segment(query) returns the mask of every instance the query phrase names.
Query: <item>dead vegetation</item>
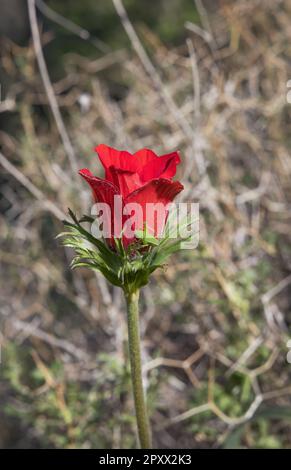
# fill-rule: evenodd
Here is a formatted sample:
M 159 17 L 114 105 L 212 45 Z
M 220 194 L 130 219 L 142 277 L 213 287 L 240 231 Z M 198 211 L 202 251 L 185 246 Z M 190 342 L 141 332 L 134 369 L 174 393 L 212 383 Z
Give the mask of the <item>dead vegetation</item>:
M 90 208 L 90 194 L 76 175 L 75 169 L 86 166 L 99 172 L 91 147 L 102 142 L 121 148 L 136 149 L 147 146 L 161 152 L 179 149 L 184 159 L 179 178 L 185 186 L 183 200 L 200 202 L 200 243 L 198 250 L 186 252 L 155 277 L 142 296 L 143 311 L 141 320 L 145 369 L 149 391 L 155 446 L 165 448 L 237 446 L 256 447 L 288 447 L 290 440 L 290 366 L 286 359 L 290 312 L 291 257 L 290 242 L 290 194 L 291 162 L 289 152 L 290 106 L 287 99 L 287 82 L 290 77 L 290 0 L 222 1 L 216 11 L 208 14 L 200 1 L 196 1 L 201 17 L 201 25 L 185 24 L 189 35 L 186 44 L 170 50 L 147 28 L 136 31 L 119 0 L 112 0 L 131 42 L 132 50 L 117 50 L 100 55 L 94 60 L 71 53 L 64 57 L 65 78 L 51 84 L 41 48 L 52 39 L 50 33 L 40 34 L 34 13 L 34 1 L 29 0 L 34 41 L 27 47 L 20 47 L 8 41 L 2 42 L 1 66 L 11 82 L 0 110 L 13 120 L 13 131 L 1 130 L 1 315 L 2 375 L 0 393 L 6 416 L 13 416 L 12 427 L 26 430 L 26 438 L 20 440 L 17 431 L 2 437 L 2 446 L 132 447 L 132 407 L 126 363 L 125 310 L 119 290 L 110 288 L 103 279 L 81 269 L 71 273 L 68 267 L 71 253 L 62 249 L 54 237 L 62 228 L 61 221 L 69 206 L 81 215 Z

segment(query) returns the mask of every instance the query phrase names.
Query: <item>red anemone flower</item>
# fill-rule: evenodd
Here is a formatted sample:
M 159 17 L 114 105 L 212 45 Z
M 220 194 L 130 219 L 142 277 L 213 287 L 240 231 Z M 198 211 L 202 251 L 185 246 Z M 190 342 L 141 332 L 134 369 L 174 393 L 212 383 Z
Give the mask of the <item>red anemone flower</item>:
M 105 170 L 105 180 L 95 176 L 86 168 L 79 171 L 79 173 L 87 182 L 91 187 L 95 202 L 108 204 L 111 211 L 111 222 L 113 233 L 115 216 L 114 197 L 119 196 L 122 202 L 122 209 L 132 203 L 140 204 L 141 212 L 139 218 L 135 220 L 135 230 L 143 230 L 145 223 L 147 228 L 155 227 L 152 231 L 153 236 L 157 236 L 160 232 L 161 226 L 153 225 L 153 221 L 149 219 L 146 208 L 147 204 L 154 204 L 161 203 L 165 207 L 183 190 L 183 186 L 180 182 L 172 181 L 172 177 L 176 174 L 176 167 L 180 162 L 180 158 L 178 152 L 174 152 L 160 156 L 158 156 L 152 151 L 148 149 L 142 149 L 133 154 L 126 151 L 121 151 L 102 144 L 96 147 L 95 149 Z M 135 236 L 129 237 L 123 236 L 123 240 L 126 246 L 135 240 Z M 164 225 L 167 216 L 166 212 L 163 219 L 158 221 L 158 225 Z M 127 221 L 128 215 L 122 217 L 122 226 Z

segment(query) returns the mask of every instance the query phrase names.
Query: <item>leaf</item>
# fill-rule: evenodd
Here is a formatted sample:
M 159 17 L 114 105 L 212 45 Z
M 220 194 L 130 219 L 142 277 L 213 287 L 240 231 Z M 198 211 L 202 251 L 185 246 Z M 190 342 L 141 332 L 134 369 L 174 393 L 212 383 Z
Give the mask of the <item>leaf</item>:
M 116 249 L 114 250 L 108 245 L 106 241 L 96 238 L 80 224 L 84 222 L 92 222 L 93 219 L 89 216 L 84 215 L 79 221 L 74 213 L 69 209 L 69 214 L 73 222 L 65 221 L 66 231 L 62 232 L 58 237 L 62 237 L 62 244 L 75 250 L 75 256 L 71 264 L 72 269 L 79 267 L 87 267 L 100 272 L 113 284 L 123 288 L 128 291 L 133 290 L 147 284 L 149 279 L 149 275 L 164 264 L 169 256 L 181 249 L 181 242 L 187 240 L 179 238 L 169 237 L 169 234 L 173 234 L 173 231 L 164 234 L 162 239 L 155 238 L 147 229 L 146 224 L 143 230 L 136 231 L 137 242 L 131 244 L 125 249 L 123 242 L 122 237 L 114 239 Z
M 244 426 L 240 426 L 229 434 L 227 438 L 225 440 L 223 444 L 223 448 L 226 449 L 237 449 L 241 447 L 240 443 L 245 428 Z
M 81 219 L 79 219 L 79 223 L 87 222 L 92 223 L 93 223 L 95 219 L 92 217 L 88 215 L 83 215 Z
M 142 240 L 143 244 L 154 245 L 159 245 L 160 241 L 147 232 L 141 230 L 137 230 L 136 232 L 135 230 L 135 236 L 138 238 Z
M 117 267 L 120 265 L 120 260 L 119 256 L 110 249 L 107 244 L 96 238 L 92 234 L 82 227 L 73 213 L 69 209 L 69 212 L 72 218 L 76 223 L 74 224 L 66 221 L 64 222 L 66 226 L 70 227 L 81 235 L 83 236 L 83 238 L 90 242 L 97 247 L 107 264 Z

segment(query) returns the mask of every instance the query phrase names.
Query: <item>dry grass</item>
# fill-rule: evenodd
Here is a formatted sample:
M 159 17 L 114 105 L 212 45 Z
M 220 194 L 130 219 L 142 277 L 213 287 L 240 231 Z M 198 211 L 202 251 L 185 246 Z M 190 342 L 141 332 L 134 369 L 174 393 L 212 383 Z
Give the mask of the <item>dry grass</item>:
M 85 447 L 103 446 L 132 446 L 132 406 L 126 369 L 125 310 L 119 290 L 110 288 L 103 279 L 83 270 L 70 272 L 68 266 L 71 253 L 63 250 L 54 238 L 61 229 L 61 219 L 69 206 L 82 215 L 90 206 L 90 195 L 86 186 L 73 175 L 75 157 L 77 166 L 100 170 L 91 148 L 100 142 L 133 150 L 146 146 L 161 152 L 179 149 L 184 159 L 179 178 L 185 186 L 183 200 L 200 202 L 200 244 L 197 250 L 174 259 L 164 272 L 158 272 L 143 294 L 142 330 L 145 371 L 152 396 L 152 422 L 156 447 L 217 447 L 239 430 L 240 444 L 249 447 L 287 447 L 291 437 L 287 424 L 291 387 L 286 344 L 290 322 L 291 251 L 290 246 L 290 196 L 291 164 L 289 153 L 290 106 L 287 102 L 287 81 L 290 76 L 290 1 L 225 1 L 209 18 L 202 9 L 202 30 L 188 23 L 189 40 L 179 48 L 169 50 L 146 28 L 137 35 L 125 15 L 121 16 L 135 51 L 115 51 L 93 60 L 72 53 L 64 57 L 65 78 L 52 85 L 56 103 L 48 102 L 32 45 L 24 49 L 5 41 L 2 67 L 12 82 L 0 112 L 9 108 L 17 131 L 1 133 L 0 163 L 4 171 L 1 177 L 1 335 L 4 376 L 0 385 L 0 392 L 9 412 L 17 415 L 16 427 L 24 426 L 28 437 L 19 444 L 18 437 L 2 436 L 2 445 Z M 61 110 L 56 120 L 64 118 L 66 129 L 56 125 L 50 110 L 56 106 Z M 88 430 L 95 429 L 91 421 L 97 420 L 100 431 L 96 439 Z M 117 11 L 122 14 L 122 3 L 114 0 Z M 72 401 L 72 389 L 78 391 Z M 52 406 L 44 409 L 45 400 Z M 51 40 L 48 33 L 42 41 Z

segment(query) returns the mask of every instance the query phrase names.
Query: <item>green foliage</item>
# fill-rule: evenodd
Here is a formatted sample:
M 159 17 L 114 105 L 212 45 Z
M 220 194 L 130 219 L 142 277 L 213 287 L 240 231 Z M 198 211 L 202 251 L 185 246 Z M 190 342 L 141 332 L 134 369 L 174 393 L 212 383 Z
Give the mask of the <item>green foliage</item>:
M 67 379 L 62 363 L 54 361 L 42 367 L 32 361 L 28 348 L 8 343 L 4 350 L 3 376 L 11 388 L 12 393 L 17 396 L 17 400 L 6 401 L 4 412 L 8 415 L 19 419 L 29 426 L 33 426 L 34 432 L 40 443 L 41 447 L 72 448 L 110 448 L 112 444 L 112 433 L 118 429 L 120 430 L 120 446 L 128 448 L 134 448 L 136 444 L 135 439 L 135 422 L 131 400 L 126 399 L 130 394 L 130 376 L 128 368 L 115 355 L 102 353 L 99 357 L 97 365 L 98 377 L 91 383 L 84 383 Z M 156 382 L 152 381 L 149 392 L 153 404 L 155 400 Z
M 184 25 L 185 21 L 199 22 L 199 18 L 193 0 L 156 0 L 154 4 L 149 9 L 148 0 L 124 0 L 124 5 L 132 22 L 138 27 L 144 25 L 159 36 L 161 40 L 170 43 L 176 43 L 184 39 L 186 32 Z M 86 0 L 82 2 L 77 2 L 73 0 L 65 2 L 59 2 L 55 0 L 50 0 L 49 5 L 57 11 L 77 24 L 84 26 L 93 34 L 113 47 L 128 46 L 128 40 L 123 30 L 114 7 L 111 1 L 103 0 Z M 67 40 L 66 48 L 71 49 L 73 45 Z M 80 42 L 75 40 L 76 47 L 81 48 Z M 63 31 L 65 37 L 66 32 L 58 27 L 59 32 Z M 57 44 L 61 48 L 65 45 Z
M 251 387 L 250 378 L 246 375 L 237 372 L 221 382 L 217 381 L 213 384 L 212 394 L 214 403 L 223 413 L 232 418 L 237 418 L 244 414 L 254 399 L 254 394 Z M 196 390 L 193 398 L 194 406 L 198 406 L 204 403 L 208 393 L 208 383 L 204 383 L 198 391 Z M 192 423 L 195 429 L 196 429 L 198 423 L 205 421 L 205 415 L 203 415 L 194 417 Z
M 264 365 L 274 350 L 279 349 L 278 358 L 257 377 L 261 392 L 278 391 L 271 400 L 265 400 L 251 421 L 232 429 L 225 447 L 290 447 L 290 398 L 279 391 L 290 382 L 284 326 L 290 327 L 289 306 L 290 289 L 288 285 L 271 300 L 270 316 L 265 316 L 261 297 L 289 274 L 291 255 L 289 208 L 290 196 L 290 167 L 287 160 L 290 144 L 290 106 L 283 100 L 277 78 L 288 74 L 290 47 L 287 2 L 277 7 L 270 2 L 249 2 L 238 0 L 228 10 L 217 2 L 204 2 L 215 40 L 210 48 L 199 36 L 184 29 L 184 20 L 198 23 L 193 0 L 157 0 L 150 9 L 148 0 L 123 0 L 129 17 L 183 120 L 192 125 L 193 77 L 184 38 L 189 36 L 193 40 L 200 84 L 201 119 L 195 120 L 195 141 L 205 160 L 208 173 L 202 176 L 196 169 L 192 141 L 179 128 L 176 118 L 163 103 L 160 92 L 145 75 L 111 2 L 103 0 L 66 1 L 48 0 L 47 4 L 115 49 L 127 48 L 124 59 L 106 54 L 45 17 L 42 41 L 49 72 L 62 114 L 77 154 L 91 166 L 93 145 L 103 142 L 124 146 L 128 143 L 133 151 L 145 145 L 165 152 L 178 145 L 184 160 L 181 176 L 186 175 L 188 196 L 201 199 L 201 241 L 197 250 L 186 250 L 156 274 L 141 300 L 145 311 L 143 329 L 148 356 L 183 360 L 200 346 L 210 348 L 192 367 L 202 386 L 196 389 L 181 368 L 155 368 L 149 377 L 158 371 L 160 395 L 153 419 L 156 445 L 167 446 L 166 432 L 181 446 L 212 448 L 219 446 L 228 426 L 210 410 L 159 432 L 161 419 L 173 417 L 207 401 L 209 354 L 218 357 L 215 364 L 214 402 L 229 416 L 237 418 L 246 410 L 254 396 L 249 380 L 242 376 L 230 377 L 219 359 L 220 354 L 231 367 L 259 336 L 264 342 L 244 364 L 251 370 Z M 13 416 L 6 424 L 16 422 L 24 445 L 33 448 L 36 439 L 39 447 L 133 447 L 133 412 L 127 368 L 115 354 L 121 321 L 111 325 L 111 313 L 102 291 L 87 272 L 63 272 L 67 254 L 52 238 L 60 229 L 53 215 L 5 170 L 3 174 L 1 233 L 1 301 L 4 307 L 1 320 L 6 343 L 2 351 L 0 395 L 3 411 Z M 16 101 L 14 111 L 2 113 L 5 130 L 2 152 L 35 187 L 40 189 L 45 200 L 60 208 L 70 206 L 78 210 L 80 203 L 68 162 L 45 98 L 43 86 L 32 48 L 24 49 L 3 41 L 4 94 Z M 78 343 L 93 358 L 91 364 L 80 364 L 56 346 L 51 348 L 45 342 L 13 328 L 17 318 L 37 326 L 48 334 Z M 44 371 L 35 364 L 30 351 L 37 351 L 56 385 L 48 386 Z M 18 444 L 5 424 L 0 429 L 0 447 L 4 440 L 10 447 Z M 89 112 L 81 112 L 77 97 L 89 93 L 91 105 Z M 158 242 L 142 232 L 138 234 L 140 246 L 158 247 Z M 248 38 L 255 37 L 261 66 L 254 69 L 254 49 Z M 84 238 L 84 248 L 99 254 L 99 249 Z M 155 405 L 155 382 L 148 395 L 150 407 Z M 62 388 L 67 409 L 62 409 L 57 395 Z M 110 290 L 114 302 L 124 315 L 115 290 Z M 160 370 L 167 375 L 167 385 L 161 387 Z M 268 50 L 277 51 L 278 59 L 275 63 Z M 166 49 L 164 43 L 178 44 L 178 48 Z M 243 203 L 237 202 L 244 193 L 248 196 Z M 6 332 L 14 344 L 7 343 Z
M 223 447 L 228 449 L 233 448 L 239 448 L 244 446 L 246 438 L 248 439 L 248 445 L 254 448 L 280 448 L 284 447 L 284 444 L 279 436 L 274 434 L 272 425 L 275 420 L 285 423 L 288 427 L 291 420 L 291 407 L 287 406 L 264 406 L 256 413 L 250 421 L 239 426 L 227 436 L 224 442 Z

